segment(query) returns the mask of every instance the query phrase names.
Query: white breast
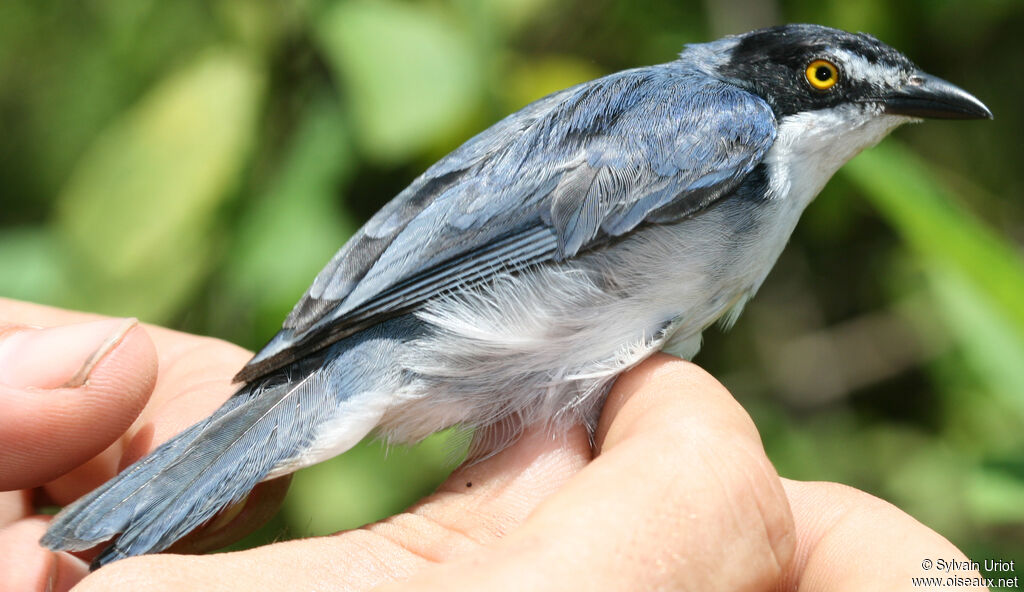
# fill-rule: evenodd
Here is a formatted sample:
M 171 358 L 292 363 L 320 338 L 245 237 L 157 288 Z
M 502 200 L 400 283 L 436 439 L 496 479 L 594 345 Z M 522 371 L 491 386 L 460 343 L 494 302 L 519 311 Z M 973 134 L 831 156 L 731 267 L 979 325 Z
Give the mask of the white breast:
M 514 417 L 521 423 L 556 422 L 566 425 L 590 417 L 610 382 L 620 372 L 661 348 L 689 357 L 696 353 L 701 331 L 732 308 L 739 306 L 760 286 L 786 244 L 803 210 L 838 168 L 864 148 L 875 143 L 906 118 L 882 116 L 859 107 L 818 112 L 782 119 L 776 141 L 765 159 L 770 185 L 767 199 L 727 198 L 693 218 L 675 224 L 648 226 L 606 248 L 557 265 L 550 265 L 516 275 L 503 275 L 489 285 L 434 300 L 416 315 L 432 329 L 425 338 L 413 341 L 397 361 L 414 378 L 398 392 L 398 402 L 381 420 L 385 433 L 397 440 L 414 440 L 451 424 L 489 425 Z
M 802 113 L 782 118 L 779 122 L 777 137 L 764 160 L 769 169 L 772 198 L 790 201 L 797 210 L 797 217 L 821 190 L 838 169 L 863 150 L 876 144 L 896 127 L 911 120 L 907 117 L 882 114 L 879 108 L 856 104 L 844 105 L 830 109 Z
M 698 310 L 715 318 L 727 313 L 726 325 L 735 319 L 744 304 L 759 288 L 781 254 L 803 212 L 837 170 L 864 149 L 876 144 L 896 127 L 911 120 L 907 117 L 883 115 L 877 108 L 867 105 L 843 105 L 836 108 L 798 114 L 780 119 L 776 140 L 764 158 L 769 182 L 767 199 L 757 204 L 725 203 L 725 216 L 705 220 L 700 231 L 714 234 L 731 225 L 738 230 L 726 231 L 730 238 L 701 256 L 713 267 L 729 269 L 716 285 L 708 287 L 711 294 L 725 293 L 734 303 L 731 311 L 719 309 L 703 310 L 707 306 L 695 301 L 689 310 Z M 687 324 L 680 322 L 681 330 L 666 347 L 666 351 L 683 355 L 694 355 L 700 340 L 686 333 Z M 716 277 L 714 269 L 708 269 L 707 276 Z M 712 304 L 727 298 L 709 299 Z

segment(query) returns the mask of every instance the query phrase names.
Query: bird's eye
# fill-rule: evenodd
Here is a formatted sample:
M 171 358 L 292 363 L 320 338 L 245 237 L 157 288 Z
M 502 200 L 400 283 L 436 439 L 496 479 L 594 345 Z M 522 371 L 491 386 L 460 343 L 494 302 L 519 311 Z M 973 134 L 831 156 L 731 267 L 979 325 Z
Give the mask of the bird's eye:
M 822 59 L 818 59 L 811 62 L 807 67 L 805 71 L 806 79 L 813 88 L 820 91 L 825 91 L 830 89 L 838 82 L 839 74 L 838 68 L 831 62 Z

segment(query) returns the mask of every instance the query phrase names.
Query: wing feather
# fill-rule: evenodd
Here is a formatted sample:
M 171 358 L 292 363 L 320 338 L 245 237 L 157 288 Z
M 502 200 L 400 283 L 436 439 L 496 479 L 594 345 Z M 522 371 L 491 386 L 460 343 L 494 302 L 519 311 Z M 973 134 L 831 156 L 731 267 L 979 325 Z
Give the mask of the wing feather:
M 438 162 L 374 216 L 329 262 L 286 320 L 282 329 L 236 377 L 237 381 L 254 379 L 391 316 L 407 313 L 434 296 L 488 279 L 497 270 L 512 270 L 565 259 L 597 247 L 646 223 L 667 223 L 693 215 L 734 190 L 762 159 L 775 137 L 775 118 L 764 100 L 677 62 L 622 72 L 553 94 L 502 120 Z

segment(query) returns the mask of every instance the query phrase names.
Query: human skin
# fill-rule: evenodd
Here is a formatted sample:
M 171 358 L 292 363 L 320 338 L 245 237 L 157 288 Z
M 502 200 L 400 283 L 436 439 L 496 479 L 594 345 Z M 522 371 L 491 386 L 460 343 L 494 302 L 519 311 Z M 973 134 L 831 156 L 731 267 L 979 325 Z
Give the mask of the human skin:
M 88 576 L 85 561 L 71 554 L 50 552 L 37 544 L 49 518 L 35 514 L 36 502 L 69 503 L 176 433 L 214 410 L 233 390 L 229 379 L 251 353 L 225 342 L 137 323 L 0 299 L 0 590 L 66 590 L 82 580 L 75 590 L 144 589 L 148 590 L 367 589 L 381 586 L 389 590 L 884 590 L 909 589 L 925 558 L 966 558 L 951 543 L 887 502 L 843 485 L 782 480 L 766 456 L 752 420 L 721 384 L 694 364 L 657 354 L 618 379 L 604 409 L 592 448 L 582 426 L 559 439 L 532 428 L 518 443 L 484 462 L 457 470 L 436 492 L 400 514 L 357 530 L 217 555 L 149 555 L 116 562 Z

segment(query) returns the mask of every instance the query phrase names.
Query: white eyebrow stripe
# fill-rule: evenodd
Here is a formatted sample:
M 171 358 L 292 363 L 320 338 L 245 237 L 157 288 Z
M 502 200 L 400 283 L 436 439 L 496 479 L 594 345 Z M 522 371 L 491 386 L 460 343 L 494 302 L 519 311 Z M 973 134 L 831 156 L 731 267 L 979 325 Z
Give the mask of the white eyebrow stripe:
M 831 53 L 840 61 L 841 77 L 846 76 L 852 79 L 871 82 L 877 84 L 884 84 L 888 81 L 899 80 L 902 76 L 902 72 L 896 67 L 879 62 L 873 63 L 861 56 L 844 49 L 836 49 Z

